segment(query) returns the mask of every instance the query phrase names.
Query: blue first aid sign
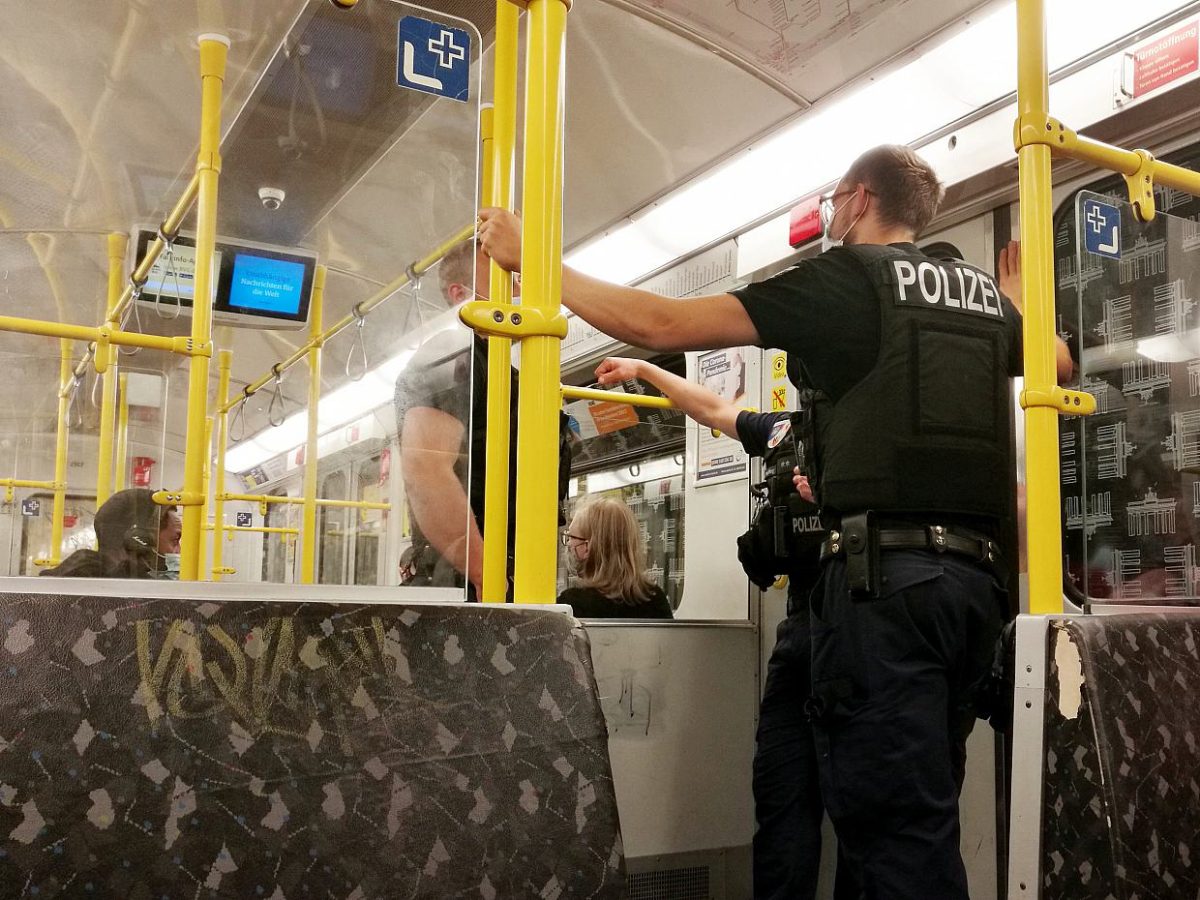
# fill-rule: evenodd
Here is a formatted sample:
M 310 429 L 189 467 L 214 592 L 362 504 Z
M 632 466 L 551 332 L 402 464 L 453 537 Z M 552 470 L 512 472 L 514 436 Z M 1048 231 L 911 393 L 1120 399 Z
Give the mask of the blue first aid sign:
M 24 498 L 21 503 L 21 512 L 24 517 L 36 517 L 40 516 L 40 500 L 37 498 Z
M 236 523 L 237 527 L 251 527 L 253 522 L 253 514 L 250 512 L 238 512 L 236 515 Z
M 469 93 L 470 37 L 467 31 L 410 15 L 401 19 L 398 26 L 397 85 L 457 101 L 467 102 Z
M 1090 253 L 1108 258 L 1119 259 L 1121 255 L 1120 241 L 1121 229 L 1121 211 L 1117 207 L 1090 199 L 1085 199 L 1083 205 L 1083 225 L 1085 250 Z

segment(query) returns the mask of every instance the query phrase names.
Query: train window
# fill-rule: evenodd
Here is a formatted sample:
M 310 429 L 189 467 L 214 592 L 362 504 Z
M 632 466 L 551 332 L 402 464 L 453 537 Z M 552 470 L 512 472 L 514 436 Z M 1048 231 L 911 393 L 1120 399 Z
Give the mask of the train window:
M 579 504 L 587 498 L 602 496 L 615 497 L 628 505 L 641 527 L 648 574 L 667 594 L 673 608 L 678 608 L 684 588 L 684 456 L 682 452 L 614 469 L 590 472 L 573 479 L 567 505 L 566 517 L 569 522 Z M 569 586 L 568 566 L 560 548 L 559 592 Z
M 575 438 L 572 457 L 572 475 L 605 470 L 622 465 L 636 465 L 643 460 L 682 451 L 686 438 L 686 417 L 678 411 L 638 407 L 601 401 L 577 400 L 566 404 L 564 408 Z M 653 358 L 651 362 L 681 377 L 687 377 L 683 354 L 671 354 Z M 641 381 L 629 381 L 617 386 L 615 390 L 648 396 L 662 396 L 652 385 Z
M 1200 200 L 1163 187 L 1156 190 L 1157 216 L 1149 224 L 1136 221 L 1123 182 L 1116 178 L 1100 181 L 1065 201 L 1055 216 L 1055 264 L 1058 325 L 1078 364 L 1079 387 L 1097 397 L 1096 415 L 1060 421 L 1064 548 L 1069 588 L 1083 601 L 1131 603 L 1189 603 L 1200 599 L 1200 572 L 1195 562 L 1196 523 L 1200 510 L 1200 327 L 1200 261 L 1196 257 Z M 1200 153 L 1193 148 L 1173 160 L 1191 168 L 1200 162 Z

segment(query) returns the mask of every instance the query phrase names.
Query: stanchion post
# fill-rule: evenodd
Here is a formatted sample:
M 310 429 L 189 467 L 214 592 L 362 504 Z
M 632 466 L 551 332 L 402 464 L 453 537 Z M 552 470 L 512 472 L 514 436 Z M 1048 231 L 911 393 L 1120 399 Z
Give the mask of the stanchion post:
M 195 271 L 191 337 L 195 348 L 211 346 L 214 261 L 219 174 L 221 167 L 219 148 L 223 86 L 229 40 L 223 35 L 205 34 L 200 36 L 201 79 L 202 90 L 200 148 L 197 164 L 198 182 Z M 190 358 L 186 441 L 184 462 L 183 525 L 181 548 L 181 580 L 194 581 L 200 577 L 201 549 L 206 508 L 203 492 L 203 468 L 207 448 L 204 441 L 205 421 L 208 411 L 209 357 L 198 353 Z
M 525 196 L 522 242 L 522 306 L 553 316 L 559 313 L 561 294 L 564 81 L 563 68 L 566 20 L 570 0 L 532 0 L 528 5 L 528 26 L 523 183 Z M 535 335 L 522 339 L 518 410 L 518 479 L 516 513 L 515 601 L 519 602 L 553 602 L 556 595 L 558 447 L 560 339 L 545 335 Z
M 221 350 L 218 357 L 218 393 L 216 417 L 217 421 L 216 434 L 217 439 L 213 499 L 213 526 L 212 567 L 211 576 L 214 581 L 220 581 L 223 574 L 224 503 L 226 488 L 225 458 L 228 440 L 228 420 L 229 412 L 225 409 L 228 399 L 231 372 L 232 354 L 230 350 Z
M 504 602 L 507 596 L 508 576 L 508 541 L 510 509 L 511 387 L 511 339 L 491 335 L 488 339 L 488 370 L 486 463 L 483 535 L 483 602 Z M 519 9 L 509 0 L 497 0 L 496 38 L 494 45 L 494 105 L 481 118 L 481 134 L 483 145 L 483 196 L 487 205 L 510 209 L 513 204 L 513 172 L 516 137 L 516 124 Z M 493 261 L 490 265 L 489 297 L 494 303 L 512 303 L 512 277 Z
M 53 495 L 50 550 L 46 565 L 53 566 L 61 562 L 64 522 L 69 433 L 69 419 L 73 381 L 72 360 L 72 343 L 63 339 L 60 343 L 60 362 Z
M 327 271 L 323 265 L 316 269 L 310 307 L 310 338 L 308 354 L 309 383 L 308 394 L 307 433 L 303 487 L 303 501 L 301 535 L 301 584 L 314 584 L 316 579 L 317 509 L 317 493 L 319 421 L 319 407 L 321 395 L 321 369 L 323 317 L 323 297 Z
M 113 488 L 116 493 L 125 489 L 125 482 L 127 469 L 128 447 L 129 412 L 128 389 L 128 377 L 127 373 L 121 373 L 118 378 L 119 392 L 119 399 Z
M 1048 80 L 1044 10 L 1044 0 L 1019 0 L 1017 7 L 1018 49 L 1018 109 L 1017 136 L 1019 167 L 1021 264 L 1026 391 L 1052 393 L 1056 385 L 1054 326 L 1051 149 L 1047 143 L 1026 143 L 1022 136 L 1023 126 L 1036 124 L 1040 130 L 1048 119 Z M 1025 412 L 1026 434 L 1027 546 L 1031 613 L 1062 613 L 1062 559 L 1058 441 L 1058 411 L 1049 405 L 1028 406 Z
M 113 491 L 113 464 L 115 420 L 117 416 L 118 371 L 117 366 L 118 356 L 115 348 L 110 343 L 96 349 L 98 370 L 102 371 L 100 418 L 98 442 L 96 505 L 98 509 L 108 498 Z M 108 268 L 106 321 L 112 318 L 123 292 L 122 273 L 128 241 L 126 234 L 114 233 L 107 236 Z

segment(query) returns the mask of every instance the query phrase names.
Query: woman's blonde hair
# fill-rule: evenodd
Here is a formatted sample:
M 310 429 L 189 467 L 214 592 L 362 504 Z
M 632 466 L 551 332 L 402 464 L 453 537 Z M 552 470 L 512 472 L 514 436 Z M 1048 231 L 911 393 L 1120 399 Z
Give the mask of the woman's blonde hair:
M 588 540 L 589 556 L 581 562 L 580 581 L 619 603 L 634 604 L 648 602 L 656 585 L 645 575 L 645 555 L 640 528 L 631 510 L 621 501 L 611 497 L 600 497 L 585 502 L 577 509 L 572 525 L 579 537 Z

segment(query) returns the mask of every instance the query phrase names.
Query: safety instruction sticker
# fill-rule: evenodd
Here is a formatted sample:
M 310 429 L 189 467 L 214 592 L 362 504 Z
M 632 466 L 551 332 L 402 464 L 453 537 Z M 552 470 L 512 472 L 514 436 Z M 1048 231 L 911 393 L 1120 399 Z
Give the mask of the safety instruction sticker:
M 1115 206 L 1091 199 L 1085 199 L 1083 205 L 1083 228 L 1085 248 L 1089 253 L 1108 258 L 1119 259 L 1121 255 L 1121 210 Z
M 242 528 L 251 527 L 253 523 L 253 514 L 250 512 L 236 512 L 236 526 Z
M 21 515 L 27 517 L 40 517 L 41 503 L 39 498 L 24 498 L 21 503 Z
M 402 87 L 462 102 L 468 101 L 471 40 L 467 31 L 409 14 L 398 22 L 397 84 Z

